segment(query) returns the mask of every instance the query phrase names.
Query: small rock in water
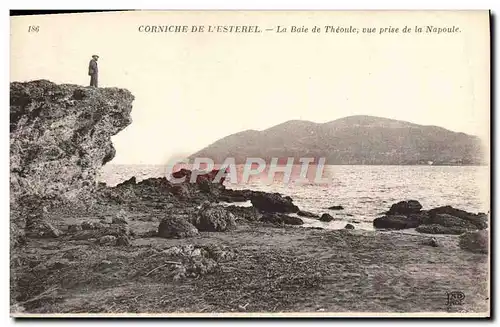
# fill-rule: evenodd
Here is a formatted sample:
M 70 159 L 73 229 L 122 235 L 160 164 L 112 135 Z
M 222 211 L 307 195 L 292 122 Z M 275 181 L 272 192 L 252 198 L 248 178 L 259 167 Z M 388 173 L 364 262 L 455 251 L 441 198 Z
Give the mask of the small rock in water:
M 325 222 L 329 222 L 335 219 L 330 215 L 328 213 L 324 213 L 320 218 L 319 220 Z
M 355 229 L 355 226 L 351 224 L 348 223 L 344 228 L 347 229 Z
M 327 209 L 334 210 L 342 210 L 344 209 L 343 206 L 339 205 L 335 205 L 337 206 L 332 206 Z
M 414 200 L 410 200 L 408 201 L 401 201 L 392 205 L 390 209 L 387 213 L 389 215 L 404 215 L 414 213 L 419 213 L 422 208 L 422 206 L 418 201 Z
M 317 218 L 320 216 L 318 215 L 307 211 L 303 211 L 301 210 L 297 212 L 298 217 L 299 216 L 313 218 Z
M 292 213 L 296 213 L 299 209 L 295 204 L 294 206 L 292 199 L 288 196 L 283 197 L 281 194 L 275 193 L 262 193 L 254 193 L 251 198 L 251 202 L 254 207 L 261 211 L 266 212 Z
M 420 225 L 420 221 L 417 219 L 413 219 L 408 217 L 404 215 L 387 215 L 382 217 L 377 218 L 372 222 L 375 228 L 398 229 L 402 229 L 415 228 Z

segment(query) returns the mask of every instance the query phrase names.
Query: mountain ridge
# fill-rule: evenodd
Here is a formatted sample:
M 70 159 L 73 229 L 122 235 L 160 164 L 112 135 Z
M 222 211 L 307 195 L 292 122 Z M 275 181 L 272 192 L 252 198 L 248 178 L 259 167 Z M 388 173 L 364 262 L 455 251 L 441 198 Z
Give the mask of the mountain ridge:
M 237 163 L 244 163 L 248 157 L 257 157 L 269 160 L 274 157 L 281 158 L 293 157 L 298 158 L 303 157 L 326 158 L 326 164 L 385 164 L 406 165 L 431 164 L 444 165 L 475 165 L 484 164 L 481 148 L 481 141 L 478 137 L 461 132 L 451 131 L 439 126 L 429 125 L 421 125 L 405 121 L 366 115 L 349 116 L 323 123 L 317 123 L 305 120 L 290 120 L 260 131 L 252 129 L 235 133 L 222 138 L 193 154 L 188 158 L 203 157 L 211 158 L 216 163 L 221 163 L 228 157 L 234 157 Z

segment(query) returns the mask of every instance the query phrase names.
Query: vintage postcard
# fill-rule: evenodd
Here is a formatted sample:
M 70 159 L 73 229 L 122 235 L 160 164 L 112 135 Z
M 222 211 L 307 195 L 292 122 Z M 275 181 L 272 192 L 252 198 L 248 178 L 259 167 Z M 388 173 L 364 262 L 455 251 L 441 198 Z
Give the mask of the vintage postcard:
M 490 12 L 482 11 L 119 11 L 109 12 L 11 16 L 10 63 L 10 310 L 13 317 L 54 316 L 91 316 L 304 317 L 490 317 Z

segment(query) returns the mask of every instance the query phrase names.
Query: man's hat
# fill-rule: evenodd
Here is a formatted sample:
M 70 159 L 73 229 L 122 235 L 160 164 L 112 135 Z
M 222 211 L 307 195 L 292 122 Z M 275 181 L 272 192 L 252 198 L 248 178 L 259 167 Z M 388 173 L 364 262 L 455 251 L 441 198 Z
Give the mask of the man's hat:
M 92 54 L 92 58 L 95 58 L 93 57 L 98 58 L 99 58 L 99 56 L 94 54 L 93 56 Z

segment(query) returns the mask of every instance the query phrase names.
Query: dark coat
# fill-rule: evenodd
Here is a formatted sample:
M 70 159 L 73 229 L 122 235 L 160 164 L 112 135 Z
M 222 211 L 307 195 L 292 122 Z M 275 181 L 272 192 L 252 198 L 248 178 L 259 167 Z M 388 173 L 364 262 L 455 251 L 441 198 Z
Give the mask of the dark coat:
M 97 61 L 95 59 L 91 59 L 89 63 L 89 76 L 96 75 L 98 74 L 98 68 Z

